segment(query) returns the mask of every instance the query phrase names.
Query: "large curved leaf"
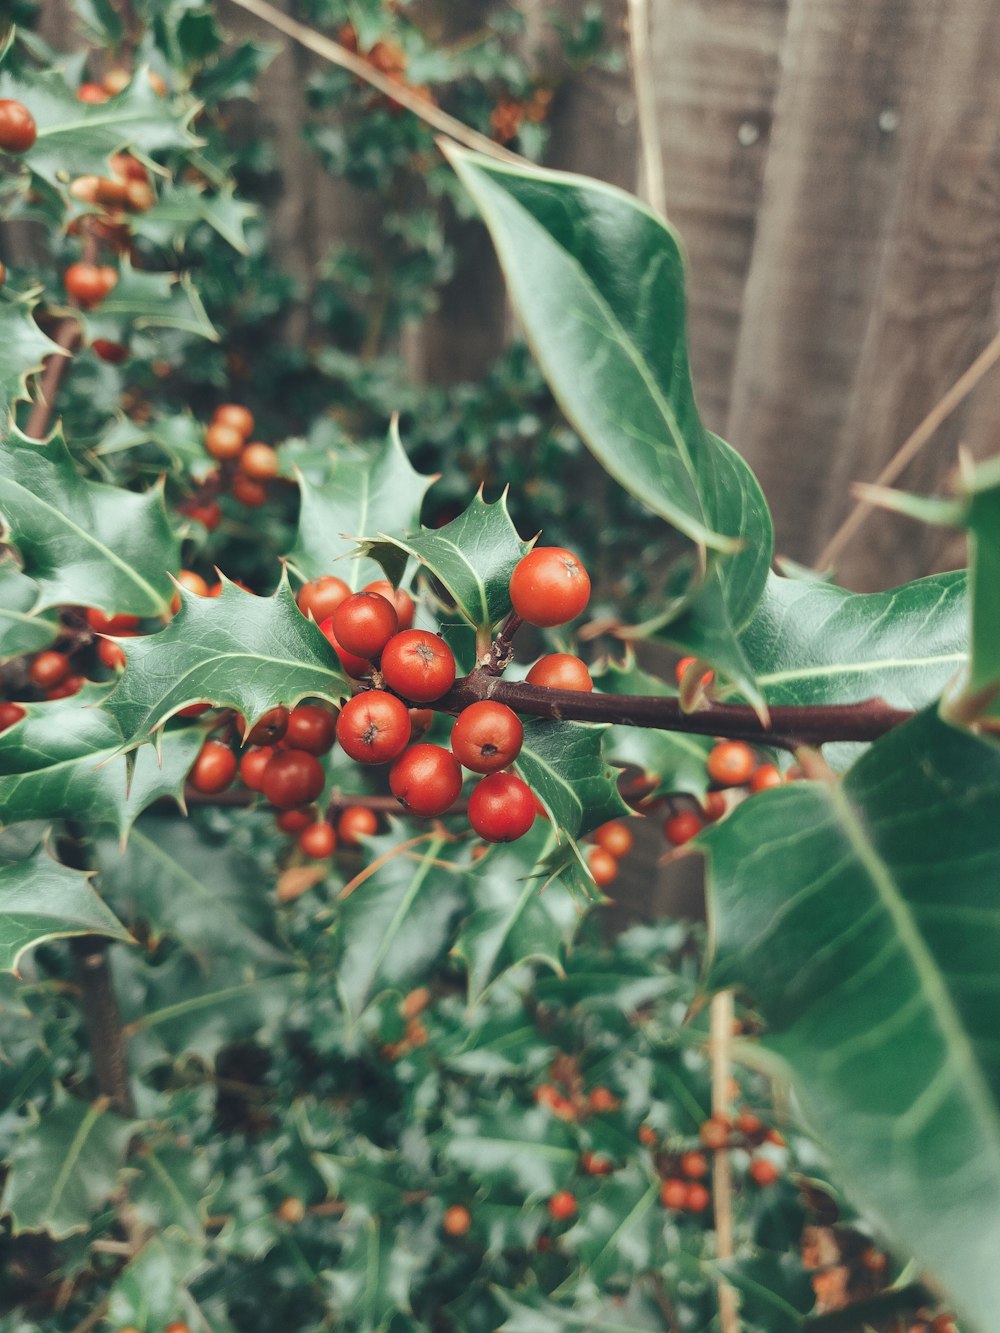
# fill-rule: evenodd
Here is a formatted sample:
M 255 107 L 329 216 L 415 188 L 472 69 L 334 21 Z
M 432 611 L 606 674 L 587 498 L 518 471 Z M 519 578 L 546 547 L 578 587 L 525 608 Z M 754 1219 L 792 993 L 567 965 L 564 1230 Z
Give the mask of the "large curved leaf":
M 27 397 L 27 375 L 41 368 L 46 357 L 62 349 L 40 329 L 31 313 L 36 302 L 31 296 L 19 297 L 0 301 L 0 420 L 7 418 L 11 404 Z
M 54 616 L 31 615 L 30 611 L 38 599 L 38 586 L 9 562 L 0 564 L 0 663 L 22 654 L 39 652 L 54 640 L 59 630 L 58 618 Z
M 605 760 L 602 746 L 608 727 L 531 718 L 524 727 L 524 741 L 515 765 L 524 779 L 541 798 L 561 829 L 572 838 L 581 837 L 604 822 L 629 813 L 629 808 L 618 793 L 617 772 Z
M 890 1236 L 932 1270 L 968 1327 L 990 1333 L 1000 1301 L 1000 1208 L 1000 1063 L 997 959 L 1000 954 L 1000 754 L 992 744 L 947 726 L 930 709 L 874 745 L 839 784 L 802 783 L 756 795 L 701 837 L 709 855 L 715 954 L 711 983 L 745 989 L 767 1022 L 764 1044 L 788 1066 L 812 1124 L 834 1158 L 838 1174 Z

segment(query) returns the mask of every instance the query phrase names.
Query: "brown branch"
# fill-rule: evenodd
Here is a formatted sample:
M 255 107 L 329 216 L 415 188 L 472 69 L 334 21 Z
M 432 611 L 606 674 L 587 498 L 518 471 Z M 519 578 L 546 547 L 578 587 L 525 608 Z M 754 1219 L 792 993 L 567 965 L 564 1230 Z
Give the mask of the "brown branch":
M 49 434 L 55 407 L 55 402 L 62 379 L 70 363 L 70 354 L 82 340 L 79 322 L 74 317 L 68 317 L 60 322 L 55 331 L 53 340 L 66 349 L 66 354 L 53 354 L 47 358 L 38 386 L 38 399 L 33 405 L 26 428 L 26 435 L 33 439 L 43 439 Z
M 885 1319 L 900 1311 L 918 1309 L 932 1300 L 930 1293 L 921 1284 L 911 1284 L 904 1287 L 888 1289 L 872 1297 L 857 1301 L 840 1309 L 806 1319 L 802 1326 L 803 1333 L 856 1333 L 865 1326 Z
M 498 677 L 502 675 L 513 659 L 513 639 L 523 622 L 522 617 L 512 610 L 491 646 L 487 659 L 481 662 L 482 668 L 488 675 Z
M 130 1087 L 127 1064 L 127 1045 L 108 960 L 108 941 L 99 937 L 85 936 L 71 941 L 75 975 L 79 989 L 81 1007 L 88 1036 L 95 1081 L 99 1092 L 108 1099 L 113 1109 L 123 1116 L 135 1118 L 136 1110 Z
M 713 996 L 710 1008 L 710 1049 L 712 1110 L 713 1115 L 728 1120 L 730 1109 L 729 1081 L 731 1076 L 730 1050 L 734 1012 L 733 992 L 727 989 Z M 731 1160 L 729 1152 L 724 1148 L 715 1152 L 713 1159 L 713 1203 L 716 1237 L 716 1258 L 722 1262 L 734 1256 L 734 1239 Z M 721 1333 L 740 1333 L 737 1291 L 723 1276 L 716 1281 Z

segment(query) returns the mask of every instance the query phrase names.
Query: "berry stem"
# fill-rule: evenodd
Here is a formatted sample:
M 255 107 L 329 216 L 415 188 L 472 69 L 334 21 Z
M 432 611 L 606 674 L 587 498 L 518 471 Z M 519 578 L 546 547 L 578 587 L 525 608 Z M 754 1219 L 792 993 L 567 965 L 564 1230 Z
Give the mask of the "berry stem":
M 517 631 L 523 623 L 523 618 L 512 610 L 497 636 L 491 645 L 486 660 L 482 662 L 482 671 L 493 677 L 501 677 L 513 658 L 513 639 Z
M 61 321 L 54 332 L 53 340 L 66 350 L 64 354 L 53 354 L 45 361 L 45 368 L 38 383 L 37 398 L 30 413 L 25 432 L 28 437 L 34 439 L 43 439 L 49 432 L 54 414 L 56 398 L 63 377 L 70 363 L 70 354 L 82 340 L 79 322 L 71 317 Z

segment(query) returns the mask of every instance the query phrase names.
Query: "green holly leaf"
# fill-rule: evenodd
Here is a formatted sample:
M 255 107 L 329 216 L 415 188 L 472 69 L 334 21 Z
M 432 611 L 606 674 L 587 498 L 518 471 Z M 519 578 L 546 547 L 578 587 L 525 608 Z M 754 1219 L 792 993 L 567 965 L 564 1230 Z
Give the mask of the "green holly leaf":
M 47 441 L 33 441 L 14 428 L 0 442 L 0 509 L 23 560 L 25 571 L 40 587 L 34 610 L 69 603 L 146 617 L 166 615 L 174 589 L 168 575 L 180 566 L 180 545 L 168 522 L 161 485 L 141 494 L 82 478 L 58 431 Z
M 710 738 L 652 729 L 616 725 L 610 728 L 603 747 L 615 764 L 635 766 L 646 777 L 657 782 L 650 795 L 683 792 L 702 800 L 707 790 L 706 758 L 715 742 Z M 630 694 L 661 697 L 676 697 L 676 689 L 637 666 L 633 654 L 629 654 L 621 664 L 609 662 L 594 674 L 595 688 L 606 694 Z
M 46 357 L 58 352 L 62 349 L 39 328 L 31 313 L 38 301 L 31 294 L 0 301 L 0 420 L 7 420 L 11 404 L 28 398 L 27 377 L 41 369 Z
M 251 726 L 267 711 L 280 703 L 290 706 L 311 695 L 335 701 L 350 690 L 331 646 L 313 623 L 300 614 L 285 578 L 271 597 L 257 597 L 223 577 L 220 597 L 206 598 L 181 590 L 181 609 L 168 626 L 157 634 L 129 639 L 126 669 L 103 706 L 116 719 L 128 746 L 138 746 L 184 706 L 203 701 L 238 710 Z
M 444 149 L 490 228 L 516 309 L 550 387 L 566 416 L 609 473 L 647 507 L 689 538 L 692 548 L 671 573 L 677 612 L 705 580 L 694 615 L 703 638 L 715 644 L 711 660 L 732 673 L 751 696 L 754 686 L 735 637 L 750 618 L 765 586 L 773 542 L 771 519 L 758 483 L 739 455 L 700 423 L 690 381 L 685 326 L 684 268 L 680 245 L 672 229 L 637 201 L 616 188 L 578 176 L 493 161 L 454 146 Z
M 30 614 L 31 609 L 39 600 L 38 584 L 23 574 L 11 561 L 0 564 L 0 663 L 21 655 L 38 652 L 51 644 L 60 630 L 57 617 Z
M 20 958 L 26 951 L 47 940 L 72 935 L 99 934 L 122 940 L 130 940 L 128 932 L 94 891 L 89 875 L 71 870 L 55 861 L 41 848 L 31 856 L 10 864 L 0 864 L 0 970 L 17 973 Z
M 122 736 L 111 718 L 99 707 L 107 698 L 107 688 L 90 684 L 76 696 L 49 702 L 23 704 L 27 716 L 0 735 L 0 820 L 7 825 L 23 820 L 73 819 L 111 827 L 123 839 L 140 812 L 157 799 L 168 796 L 179 800 L 186 774 L 199 750 L 205 734 L 197 726 L 165 733 L 159 756 L 152 747 L 136 756 L 131 775 L 122 748 Z
M 715 953 L 710 982 L 745 989 L 767 1023 L 763 1045 L 790 1070 L 808 1121 L 837 1165 L 838 1177 L 889 1237 L 935 1275 L 964 1326 L 986 1333 L 995 1324 L 1000 1275 L 988 1259 L 1000 1241 L 996 1199 L 1000 1190 L 1000 1060 L 996 1043 L 995 941 L 1000 930 L 1000 852 L 996 816 L 1000 795 L 1000 754 L 993 745 L 943 723 L 932 708 L 875 743 L 839 783 L 804 782 L 758 794 L 701 836 L 708 853 Z
M 489 1188 L 510 1185 L 532 1198 L 550 1195 L 572 1181 L 578 1165 L 578 1149 L 566 1125 L 540 1106 L 528 1109 L 507 1107 L 475 1116 L 455 1116 L 440 1133 L 438 1147 L 445 1160 L 471 1173 Z
M 387 989 L 404 991 L 425 976 L 429 968 L 447 949 L 455 917 L 465 904 L 465 869 L 451 861 L 459 853 L 442 838 L 433 838 L 390 859 L 343 902 L 339 917 L 340 960 L 337 972 L 337 990 L 351 1022 L 355 1021 L 370 1002 Z M 398 833 L 369 840 L 364 851 L 369 863 L 400 846 Z
M 463 961 L 468 971 L 468 993 L 470 1006 L 479 1002 L 496 980 L 510 969 L 530 961 L 545 965 L 562 976 L 562 952 L 579 920 L 575 905 L 558 882 L 540 892 L 538 881 L 530 872 L 552 838 L 550 830 L 539 821 L 518 843 L 494 848 L 469 879 L 475 907 L 465 920 L 451 952 Z
M 381 1333 L 410 1308 L 410 1284 L 422 1265 L 421 1257 L 403 1245 L 403 1236 L 395 1226 L 377 1217 L 361 1215 L 357 1218 L 346 1236 L 343 1249 L 335 1266 L 323 1270 L 322 1277 L 336 1305 L 339 1317 L 366 1333 Z
M 433 529 L 420 528 L 416 533 L 380 533 L 377 539 L 362 543 L 362 549 L 386 568 L 400 573 L 408 556 L 413 556 L 436 577 L 446 589 L 460 614 L 474 627 L 491 631 L 510 611 L 509 582 L 515 566 L 532 545 L 521 541 L 507 511 L 506 493 L 494 504 L 485 503 L 480 492 L 464 512 L 444 527 Z
M 195 286 L 187 277 L 179 277 L 175 274 L 135 270 L 124 259 L 120 267 L 118 281 L 98 307 L 83 315 L 88 341 L 98 336 L 120 341 L 122 324 L 138 329 L 157 328 L 170 328 L 218 342 L 219 336 L 207 316 Z
M 90 1104 L 59 1093 L 55 1106 L 26 1128 L 10 1153 L 9 1171 L 2 1199 L 2 1210 L 10 1214 L 13 1234 L 44 1231 L 57 1240 L 88 1228 L 94 1212 L 116 1189 L 130 1138 L 136 1132 L 137 1122 L 126 1120 L 108 1111 L 106 1098 Z
M 356 590 L 369 582 L 384 577 L 381 567 L 358 552 L 358 539 L 383 530 L 407 529 L 416 525 L 424 495 L 434 479 L 417 473 L 406 458 L 395 421 L 384 444 L 374 453 L 352 457 L 330 455 L 328 479 L 317 483 L 300 479 L 301 506 L 296 542 L 288 556 L 289 563 L 305 580 L 335 573 Z
M 194 1241 L 204 1241 L 206 1220 L 213 1195 L 218 1190 L 218 1181 L 213 1183 L 209 1166 L 204 1156 L 195 1154 L 175 1142 L 168 1141 L 155 1147 L 144 1143 L 142 1152 L 134 1156 L 128 1187 L 129 1202 L 144 1225 L 162 1232 L 168 1227 L 183 1232 Z
M 200 223 L 206 223 L 237 251 L 245 255 L 249 249 L 246 237 L 246 225 L 257 213 L 255 206 L 237 199 L 232 185 L 213 195 L 191 185 L 167 185 L 161 192 L 154 207 L 130 220 L 133 233 L 165 247 L 178 245 L 192 228 Z
M 664 1327 L 663 1312 L 639 1290 L 633 1288 L 625 1298 L 617 1297 L 602 1300 L 587 1298 L 571 1307 L 557 1305 L 539 1295 L 531 1299 L 520 1293 L 517 1300 L 508 1292 L 499 1289 L 496 1294 L 508 1312 L 508 1318 L 499 1326 L 498 1333 L 661 1333 Z
M 114 1328 L 132 1327 L 150 1331 L 164 1329 L 173 1321 L 183 1317 L 194 1326 L 202 1317 L 199 1305 L 190 1294 L 189 1285 L 208 1268 L 204 1241 L 174 1230 L 152 1235 L 140 1251 L 120 1272 L 112 1285 L 109 1298 L 108 1318 Z
M 604 760 L 603 741 L 608 730 L 606 726 L 532 719 L 524 726 L 524 743 L 515 764 L 522 777 L 541 798 L 558 826 L 573 838 L 579 838 L 607 821 L 630 813 L 617 788 L 617 772 Z
M 286 956 L 268 938 L 274 920 L 271 905 L 257 894 L 247 894 L 248 863 L 232 847 L 207 840 L 188 820 L 152 815 L 140 820 L 131 832 L 126 849 L 113 838 L 101 838 L 94 844 L 102 890 L 126 923 L 142 923 L 144 934 L 158 940 L 165 936 L 176 939 L 195 954 L 207 959 L 225 951 L 263 962 L 281 962 Z
M 573 1274 L 557 1291 L 557 1295 L 569 1292 L 588 1279 L 601 1288 L 617 1282 L 627 1284 L 638 1274 L 655 1266 L 664 1222 L 658 1199 L 660 1180 L 648 1176 L 634 1166 L 617 1172 L 603 1183 L 597 1193 L 588 1199 L 579 1219 L 563 1238 L 563 1244 L 575 1252 L 577 1259 Z
M 815 1294 L 809 1274 L 805 1271 L 799 1253 L 782 1254 L 761 1250 L 750 1256 L 718 1262 L 717 1266 L 725 1279 L 740 1292 L 740 1312 L 744 1319 L 758 1324 L 770 1333 L 799 1333 L 805 1317 L 815 1306 Z
M 190 148 L 198 142 L 187 126 L 198 106 L 190 102 L 180 106 L 176 99 L 159 97 L 151 86 L 146 69 L 139 69 L 124 92 L 100 104 L 81 103 L 59 72 L 13 74 L 8 71 L 0 72 L 0 98 L 14 98 L 29 108 L 39 129 L 35 145 L 21 157 L 31 170 L 55 188 L 64 190 L 71 176 L 107 174 L 110 154 L 127 147 L 140 158 L 165 150 Z

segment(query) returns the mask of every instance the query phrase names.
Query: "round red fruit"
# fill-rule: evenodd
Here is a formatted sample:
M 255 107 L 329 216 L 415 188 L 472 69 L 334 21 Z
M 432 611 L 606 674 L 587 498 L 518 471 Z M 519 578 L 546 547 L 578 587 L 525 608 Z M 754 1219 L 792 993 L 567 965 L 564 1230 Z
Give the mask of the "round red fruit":
M 603 849 L 619 861 L 631 851 L 634 841 L 631 829 L 623 821 L 615 820 L 600 826 L 594 833 L 594 840 L 597 846 Z
M 534 625 L 546 627 L 567 623 L 583 611 L 590 598 L 590 579 L 578 558 L 566 549 L 555 547 L 536 547 L 519 561 L 510 580 L 510 597 L 515 612 L 524 620 Z
M 82 102 L 96 104 L 106 102 L 109 96 L 98 84 L 91 82 L 85 82 L 78 87 L 76 94 L 77 99 Z
M 457 1238 L 466 1235 L 472 1227 L 472 1217 L 468 1208 L 463 1205 L 456 1204 L 447 1208 L 442 1219 L 442 1228 L 446 1235 Z
M 124 345 L 113 341 L 98 338 L 93 340 L 91 344 L 92 349 L 99 359 L 109 364 L 116 365 L 122 364 L 129 356 L 128 348 Z
M 205 448 L 210 455 L 220 461 L 228 461 L 239 457 L 243 450 L 244 444 L 244 437 L 240 432 L 231 426 L 221 423 L 209 425 L 205 435 Z
M 599 888 L 604 888 L 611 884 L 617 877 L 619 869 L 618 862 L 614 856 L 602 848 L 596 846 L 589 849 L 587 860 L 591 875 Z
M 322 859 L 331 855 L 335 849 L 336 843 L 336 836 L 333 828 L 326 820 L 310 824 L 300 832 L 298 839 L 298 845 L 301 852 L 306 856 L 312 859 Z
M 288 747 L 306 751 L 317 756 L 325 754 L 333 747 L 336 731 L 336 720 L 334 715 L 327 709 L 317 705 L 301 704 L 294 708 L 289 715 L 285 737 L 285 742 Z
M 706 763 L 707 770 L 711 779 L 721 786 L 732 787 L 744 785 L 749 781 L 756 767 L 756 762 L 752 749 L 742 741 L 724 741 L 716 745 L 709 754 Z
M 361 806 L 351 806 L 343 810 L 339 817 L 337 825 L 337 836 L 343 846 L 357 847 L 361 845 L 362 838 L 374 835 L 377 831 L 378 825 L 377 817 L 371 809 Z
M 253 430 L 255 422 L 252 413 L 245 406 L 234 404 L 223 404 L 216 409 L 213 415 L 213 424 L 220 424 L 236 430 L 244 440 L 248 439 Z
M 471 704 L 463 710 L 455 722 L 451 736 L 451 748 L 459 762 L 474 772 L 486 774 L 496 772 L 509 766 L 520 752 L 523 741 L 523 726 L 516 714 L 507 706 L 497 702 L 486 700 Z
M 0 104 L 0 151 L 12 154 L 24 153 L 34 145 L 37 135 L 37 125 L 30 111 L 21 102 L 10 99 L 1 99 Z
M 254 746 L 272 746 L 286 736 L 290 715 L 289 710 L 283 705 L 277 705 L 266 712 L 258 719 L 245 738 L 245 743 Z M 291 748 L 308 748 L 291 746 Z
M 619 1107 L 619 1100 L 607 1087 L 597 1086 L 589 1093 L 588 1102 L 590 1110 L 595 1113 L 602 1113 L 614 1111 Z
M 343 669 L 350 677 L 358 679 L 371 673 L 372 669 L 371 662 L 352 653 L 343 648 L 336 636 L 333 627 L 333 616 L 328 616 L 318 624 L 318 628 L 330 644 L 337 656 Z
M 527 673 L 526 680 L 528 684 L 547 688 L 583 692 L 592 692 L 593 682 L 586 664 L 579 658 L 571 654 L 556 653 L 544 656 L 537 661 Z
M 141 621 L 138 616 L 123 613 L 107 614 L 96 608 L 88 608 L 86 612 L 87 623 L 95 632 L 114 635 L 136 629 Z
M 683 1206 L 686 1211 L 693 1212 L 702 1212 L 709 1206 L 711 1199 L 708 1189 L 700 1183 L 691 1183 L 686 1186 L 686 1196 Z
M 76 694 L 85 686 L 86 680 L 84 676 L 77 674 L 70 674 L 61 683 L 47 690 L 45 696 L 49 700 L 62 699 Z
M 672 1210 L 678 1211 L 684 1208 L 687 1199 L 688 1185 L 686 1181 L 672 1177 L 664 1180 L 661 1186 L 659 1195 L 660 1201 L 663 1206 Z
M 52 650 L 46 650 L 38 654 L 32 661 L 27 673 L 31 683 L 40 689 L 48 689 L 60 685 L 70 674 L 70 659 L 65 653 Z
M 344 580 L 332 575 L 328 575 L 305 583 L 299 591 L 297 601 L 300 611 L 307 617 L 310 613 L 317 624 L 325 621 L 350 594 L 350 588 Z
M 362 592 L 353 594 L 343 601 L 333 614 L 333 629 L 337 639 L 343 648 L 359 657 L 370 659 L 377 657 L 397 630 L 398 622 L 394 604 L 377 593 Z
M 703 824 L 701 817 L 693 810 L 684 810 L 670 817 L 664 822 L 663 828 L 664 838 L 674 846 L 680 846 L 690 841 L 701 831 Z
M 290 749 L 275 752 L 263 775 L 262 791 L 268 802 L 279 809 L 286 810 L 312 802 L 318 797 L 325 783 L 325 772 L 316 757 L 303 751 Z
M 681 1173 L 690 1179 L 700 1179 L 706 1177 L 709 1171 L 709 1166 L 707 1158 L 701 1152 L 691 1151 L 685 1153 L 681 1156 L 679 1164 Z
M 764 1157 L 752 1159 L 748 1171 L 749 1176 L 758 1187 L 766 1187 L 774 1184 L 780 1177 L 780 1172 L 777 1166 L 770 1160 Z
M 195 504 L 186 509 L 186 513 L 191 520 L 200 523 L 209 531 L 213 531 L 221 524 L 222 514 L 221 507 L 217 501 L 211 501 L 204 504 Z
M 252 442 L 247 444 L 241 457 L 240 466 L 242 472 L 248 477 L 258 481 L 266 481 L 276 476 L 279 470 L 279 461 L 277 453 L 271 446 L 261 442 Z
M 406 630 L 394 635 L 385 646 L 382 654 L 381 669 L 385 683 L 405 698 L 417 703 L 426 703 L 439 699 L 452 687 L 456 673 L 456 665 L 453 653 L 443 639 L 431 632 L 420 630 Z
M 97 654 L 100 661 L 107 669 L 115 671 L 124 669 L 126 662 L 126 654 L 124 649 L 118 644 L 109 639 L 101 638 L 97 644 Z
M 548 1201 L 547 1206 L 550 1216 L 557 1221 L 565 1221 L 575 1216 L 577 1209 L 577 1202 L 575 1196 L 570 1191 L 562 1190 L 554 1194 Z
M 0 732 L 6 731 L 26 716 L 26 710 L 20 705 L 11 701 L 1 701 L 0 706 Z
M 716 791 L 706 793 L 703 809 L 703 816 L 706 823 L 714 822 L 721 818 L 727 811 L 728 805 L 725 793 Z
M 458 762 L 450 752 L 439 746 L 430 744 L 418 744 L 404 751 L 393 765 L 389 775 L 390 790 L 413 815 L 434 816 L 444 813 L 457 799 L 462 787 L 462 773 Z
M 69 266 L 64 272 L 63 279 L 66 291 L 70 298 L 83 308 L 92 308 L 101 302 L 114 284 L 105 268 L 86 261 L 79 261 Z
M 231 492 L 234 498 L 244 506 L 254 508 L 262 506 L 267 501 L 267 489 L 262 483 L 240 473 L 233 478 Z
M 375 581 L 365 586 L 363 591 L 377 593 L 393 603 L 396 611 L 399 630 L 409 629 L 413 624 L 415 612 L 415 605 L 412 597 L 406 590 L 394 587 L 387 579 Z
M 191 783 L 198 791 L 208 794 L 218 793 L 227 788 L 235 777 L 238 765 L 236 757 L 232 750 L 221 741 L 209 739 L 203 745 L 188 776 Z
M 479 836 L 490 842 L 507 842 L 520 838 L 530 829 L 536 814 L 535 800 L 530 788 L 517 776 L 505 773 L 496 773 L 484 777 L 475 787 L 470 798 L 468 814 L 470 825 Z
M 336 730 L 337 739 L 345 753 L 357 761 L 366 764 L 377 764 L 393 761 L 403 750 L 409 741 L 410 727 L 409 715 L 404 703 L 393 695 L 381 690 L 369 690 L 355 696 L 344 705 L 337 719 Z
M 750 779 L 749 788 L 751 793 L 756 793 L 769 788 L 783 785 L 783 778 L 777 767 L 772 764 L 762 764 L 755 769 Z
M 276 825 L 283 832 L 291 834 L 298 834 L 315 821 L 316 817 L 316 811 L 314 807 L 303 808 L 293 808 L 282 811 L 276 818 Z
M 253 791 L 263 791 L 263 775 L 274 753 L 272 746 L 263 747 L 246 750 L 240 759 L 239 770 L 241 779 L 246 787 Z
M 585 1174 L 597 1176 L 607 1175 L 613 1172 L 614 1166 L 612 1159 L 603 1154 L 591 1151 L 585 1151 L 581 1157 L 581 1169 Z
M 730 1127 L 728 1119 L 723 1116 L 714 1115 L 701 1124 L 699 1128 L 699 1136 L 703 1145 L 710 1150 L 720 1150 L 726 1146 L 729 1139 Z

